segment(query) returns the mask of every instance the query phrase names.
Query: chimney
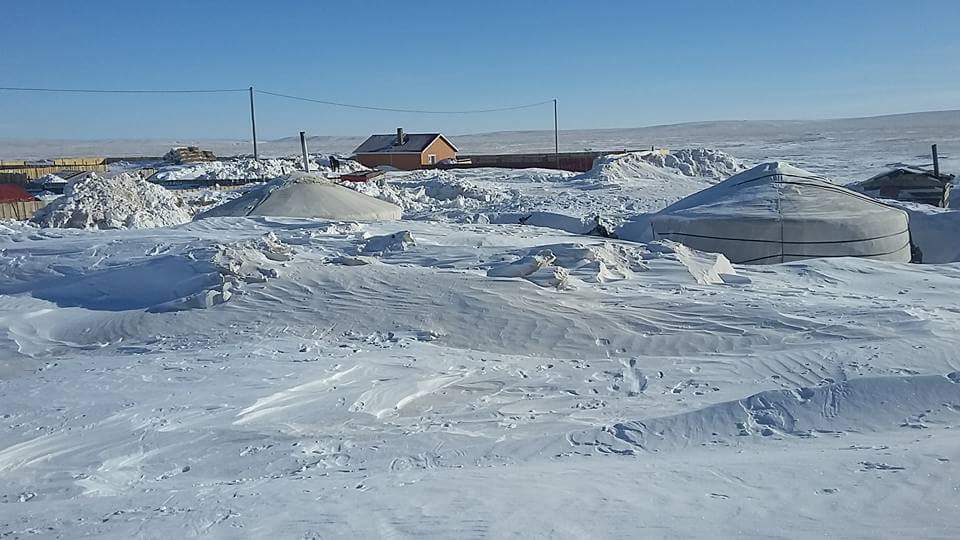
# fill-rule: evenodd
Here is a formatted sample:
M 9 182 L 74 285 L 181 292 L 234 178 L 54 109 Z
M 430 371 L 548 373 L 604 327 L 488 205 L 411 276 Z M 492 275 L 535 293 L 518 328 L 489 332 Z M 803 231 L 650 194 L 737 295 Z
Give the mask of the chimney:
M 402 127 L 398 127 L 397 130 L 396 145 L 400 145 L 404 144 L 405 136 L 404 132 Z

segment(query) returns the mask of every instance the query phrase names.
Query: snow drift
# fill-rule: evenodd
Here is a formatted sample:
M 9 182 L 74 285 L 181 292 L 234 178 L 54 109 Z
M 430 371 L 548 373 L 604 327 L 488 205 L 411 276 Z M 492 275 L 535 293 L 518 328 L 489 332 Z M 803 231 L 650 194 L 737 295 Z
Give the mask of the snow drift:
M 164 188 L 148 182 L 137 175 L 125 173 L 109 179 L 92 173 L 87 176 L 66 186 L 63 196 L 56 199 L 33 216 L 32 221 L 42 227 L 94 229 L 151 228 L 177 225 L 191 221 L 191 216 L 180 197 Z
M 199 214 L 198 219 L 223 216 L 274 216 L 320 218 L 342 220 L 359 220 L 363 221 L 400 219 L 402 212 L 398 206 L 374 198 L 336 184 L 318 174 L 295 172 L 249 191 L 239 197 Z

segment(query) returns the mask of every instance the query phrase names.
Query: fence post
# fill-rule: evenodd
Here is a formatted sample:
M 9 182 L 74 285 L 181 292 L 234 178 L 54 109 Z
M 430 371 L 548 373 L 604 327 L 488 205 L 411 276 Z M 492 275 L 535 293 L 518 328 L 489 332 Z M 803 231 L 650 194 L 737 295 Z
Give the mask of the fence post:
M 555 145 L 556 167 L 559 171 L 560 167 L 559 143 L 558 132 L 558 120 L 557 103 L 557 99 L 553 99 L 554 111 L 555 135 Z

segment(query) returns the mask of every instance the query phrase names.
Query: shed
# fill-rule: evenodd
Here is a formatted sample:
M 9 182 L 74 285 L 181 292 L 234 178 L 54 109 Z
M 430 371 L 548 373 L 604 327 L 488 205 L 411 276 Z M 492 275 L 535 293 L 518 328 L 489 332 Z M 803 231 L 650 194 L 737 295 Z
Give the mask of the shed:
M 940 174 L 927 170 L 915 167 L 902 166 L 877 175 L 869 179 L 849 186 L 852 189 L 878 197 L 910 202 L 915 202 L 944 207 L 948 206 L 948 200 L 954 175 L 948 174 Z
M 354 152 L 354 159 L 367 167 L 389 166 L 403 170 L 413 170 L 433 166 L 442 161 L 455 158 L 458 150 L 445 136 L 439 133 L 405 133 L 402 128 L 398 128 L 396 134 L 377 134 L 369 136 Z

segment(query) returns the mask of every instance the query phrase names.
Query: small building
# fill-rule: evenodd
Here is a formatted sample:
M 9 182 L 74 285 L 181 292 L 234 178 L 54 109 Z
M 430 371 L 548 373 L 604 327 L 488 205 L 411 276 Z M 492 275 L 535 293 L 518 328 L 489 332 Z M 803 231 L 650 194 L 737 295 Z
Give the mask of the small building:
M 354 159 L 365 166 L 373 168 L 380 166 L 389 166 L 404 170 L 412 170 L 433 166 L 443 161 L 456 158 L 458 150 L 445 136 L 439 133 L 405 133 L 402 128 L 398 128 L 396 134 L 373 134 L 354 151 Z
M 922 203 L 936 206 L 947 207 L 950 195 L 950 188 L 954 179 L 954 175 L 946 174 L 938 174 L 921 168 L 902 166 L 877 175 L 867 180 L 849 186 L 858 191 L 874 196 L 902 201 Z

